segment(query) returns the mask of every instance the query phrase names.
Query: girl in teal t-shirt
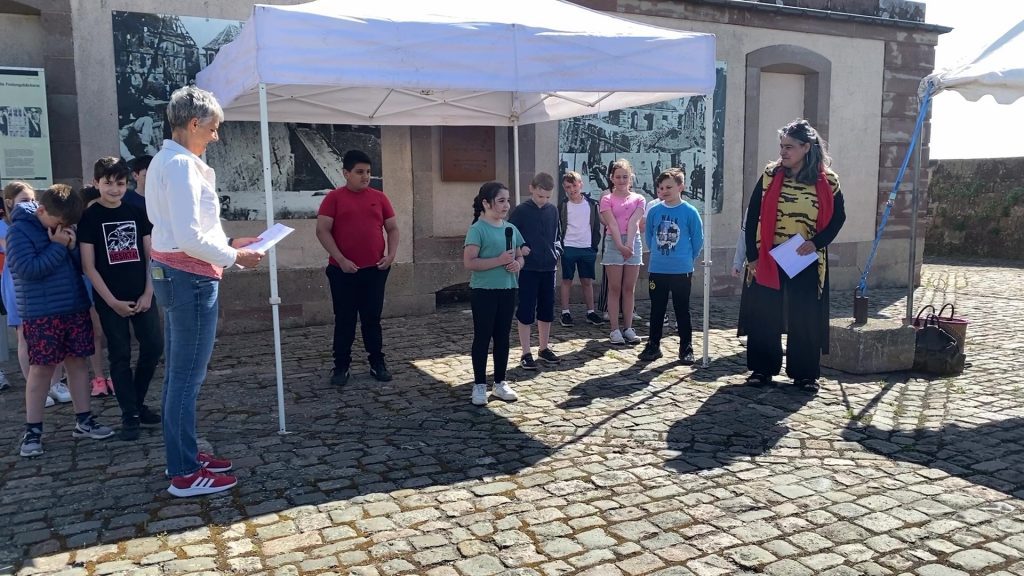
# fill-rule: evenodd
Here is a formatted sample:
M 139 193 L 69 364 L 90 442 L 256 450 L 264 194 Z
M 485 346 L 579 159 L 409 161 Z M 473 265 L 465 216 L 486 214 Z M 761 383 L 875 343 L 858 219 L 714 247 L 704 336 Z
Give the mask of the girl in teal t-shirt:
M 474 220 L 467 233 L 464 245 L 463 264 L 471 273 L 470 286 L 474 333 L 471 355 L 474 373 L 474 383 L 471 400 L 474 405 L 484 406 L 487 401 L 487 387 L 486 370 L 488 349 L 493 339 L 494 395 L 505 401 L 516 401 L 518 396 L 505 379 L 509 355 L 509 335 L 516 301 L 517 275 L 524 265 L 522 249 L 525 243 L 518 229 L 504 220 L 510 209 L 508 188 L 498 181 L 483 184 L 474 200 Z

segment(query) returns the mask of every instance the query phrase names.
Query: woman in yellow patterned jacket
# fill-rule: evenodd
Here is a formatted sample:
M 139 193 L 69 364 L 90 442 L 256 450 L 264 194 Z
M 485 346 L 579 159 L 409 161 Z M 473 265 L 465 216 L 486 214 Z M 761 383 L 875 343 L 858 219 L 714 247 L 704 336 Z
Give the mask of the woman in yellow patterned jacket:
M 768 164 L 752 193 L 745 224 L 747 264 L 745 294 L 740 316 L 741 330 L 748 334 L 747 365 L 751 372 L 747 384 L 766 387 L 781 370 L 783 354 L 780 334 L 787 332 L 786 374 L 799 387 L 816 391 L 820 370 L 820 355 L 828 352 L 829 291 L 827 246 L 834 240 L 845 222 L 844 202 L 837 175 L 828 167 L 831 163 L 826 143 L 806 120 L 799 119 L 780 129 L 780 158 Z M 798 234 L 806 240 L 796 250 L 801 256 L 817 252 L 817 261 L 790 278 L 778 265 L 768 251 Z

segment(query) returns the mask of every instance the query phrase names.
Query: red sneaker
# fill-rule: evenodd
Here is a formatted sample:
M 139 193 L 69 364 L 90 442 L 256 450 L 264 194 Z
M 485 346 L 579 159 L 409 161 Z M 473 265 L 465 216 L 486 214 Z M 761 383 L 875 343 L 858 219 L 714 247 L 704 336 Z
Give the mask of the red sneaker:
M 226 472 L 232 469 L 232 464 L 230 460 L 218 458 L 210 454 L 199 452 L 198 455 L 198 460 L 201 466 L 207 470 L 214 473 L 221 473 Z
M 197 460 L 202 468 L 214 473 L 223 473 L 232 469 L 232 464 L 230 460 L 222 459 L 216 457 L 210 454 L 199 452 Z M 165 468 L 164 473 L 165 477 L 170 477 L 169 471 Z
M 167 491 L 177 497 L 189 497 L 207 495 L 221 492 L 234 487 L 237 483 L 237 479 L 229 475 L 214 473 L 205 468 L 201 468 L 196 472 L 187 476 L 179 476 L 172 478 Z

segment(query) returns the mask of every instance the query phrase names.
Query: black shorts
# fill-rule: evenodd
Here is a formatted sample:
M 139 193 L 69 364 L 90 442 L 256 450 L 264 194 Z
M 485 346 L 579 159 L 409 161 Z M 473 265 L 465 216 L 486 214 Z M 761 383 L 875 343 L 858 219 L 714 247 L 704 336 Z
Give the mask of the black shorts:
M 554 322 L 555 271 L 540 272 L 523 270 L 519 275 L 518 306 L 515 318 L 522 324 L 533 324 L 534 320 L 545 322 Z

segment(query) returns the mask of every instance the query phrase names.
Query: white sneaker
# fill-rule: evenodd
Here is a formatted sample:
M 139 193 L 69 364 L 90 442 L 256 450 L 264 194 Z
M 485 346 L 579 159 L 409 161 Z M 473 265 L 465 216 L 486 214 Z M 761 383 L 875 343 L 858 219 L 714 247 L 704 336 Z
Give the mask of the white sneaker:
M 47 394 L 45 403 L 45 407 L 51 407 L 55 405 L 56 403 L 52 397 L 48 395 Z
M 50 385 L 49 397 L 60 403 L 67 403 L 73 400 L 65 382 L 59 381 Z
M 621 330 L 617 329 L 610 333 L 610 343 L 615 345 L 619 345 L 626 344 L 622 334 Z
M 473 386 L 471 400 L 472 404 L 479 406 L 487 405 L 487 385 L 484 383 L 475 383 Z
M 609 321 L 610 318 L 608 312 L 604 312 L 602 315 L 602 317 L 604 321 Z
M 621 338 L 627 343 L 630 344 L 637 344 L 643 341 L 635 332 L 633 328 L 629 328 L 622 332 Z
M 10 387 L 10 385 L 3 371 L 0 371 L 0 391 L 1 391 Z
M 633 315 L 632 316 L 633 321 L 638 321 L 642 320 L 642 318 L 639 314 L 634 311 Z
M 513 402 L 518 400 L 518 396 L 506 380 L 495 384 L 493 391 L 493 394 L 500 399 L 509 402 Z

